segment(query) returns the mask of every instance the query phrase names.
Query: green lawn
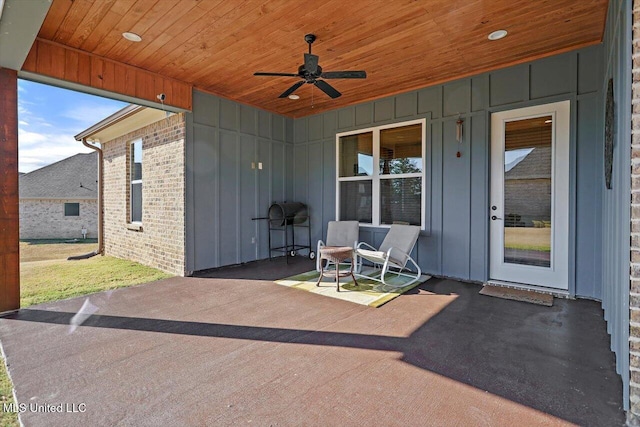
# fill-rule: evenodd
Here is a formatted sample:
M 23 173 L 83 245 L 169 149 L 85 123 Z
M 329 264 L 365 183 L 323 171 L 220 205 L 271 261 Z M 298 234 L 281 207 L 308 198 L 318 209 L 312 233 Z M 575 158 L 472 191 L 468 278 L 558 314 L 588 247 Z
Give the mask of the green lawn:
M 537 251 L 550 252 L 551 248 L 551 228 L 511 227 L 504 227 L 505 239 L 505 248 Z
M 5 404 L 9 404 L 13 402 L 12 385 L 7 373 L 4 359 L 0 357 L 2 360 L 0 364 L 0 405 Z M 19 426 L 16 413 L 11 412 L 5 413 L 0 407 L 0 427 L 15 427 Z
M 92 239 L 74 241 L 72 240 L 58 240 L 25 240 L 20 242 L 20 259 L 22 263 L 33 261 L 51 260 L 53 259 L 62 260 L 68 257 L 90 253 L 97 249 L 97 241 Z
M 158 270 L 133 262 L 109 257 L 97 256 L 85 260 L 67 261 L 65 257 L 95 251 L 96 244 L 92 242 L 73 244 L 62 243 L 58 241 L 31 241 L 20 243 L 21 255 L 21 307 L 52 301 L 90 294 L 96 292 L 130 286 L 162 279 L 171 276 Z M 0 427 L 19 427 L 17 414 L 3 412 L 1 404 L 13 402 L 12 384 L 7 374 L 4 359 L 0 365 Z
M 170 275 L 155 269 L 133 262 L 110 257 L 97 256 L 86 260 L 72 261 L 51 260 L 21 263 L 21 306 L 26 307 L 35 304 L 74 297 L 116 288 L 125 287 L 170 277 Z

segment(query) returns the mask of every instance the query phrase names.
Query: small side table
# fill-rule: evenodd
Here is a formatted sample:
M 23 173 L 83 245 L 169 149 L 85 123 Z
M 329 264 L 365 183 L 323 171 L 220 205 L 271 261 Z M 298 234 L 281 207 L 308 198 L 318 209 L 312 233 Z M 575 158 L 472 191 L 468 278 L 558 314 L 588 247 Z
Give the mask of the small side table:
M 335 277 L 337 292 L 340 292 L 339 278 L 349 276 L 349 275 L 353 278 L 354 284 L 358 285 L 353 271 L 355 261 L 354 256 L 354 248 L 346 246 L 342 247 L 336 246 L 326 246 L 320 248 L 320 252 L 318 255 L 320 258 L 320 266 L 321 268 L 320 275 L 316 284 L 318 287 L 324 277 Z M 322 260 L 326 260 L 334 263 L 336 267 L 336 271 L 325 271 L 323 265 Z M 345 261 L 350 259 L 351 263 L 349 271 L 346 271 L 340 274 L 339 267 L 340 263 Z

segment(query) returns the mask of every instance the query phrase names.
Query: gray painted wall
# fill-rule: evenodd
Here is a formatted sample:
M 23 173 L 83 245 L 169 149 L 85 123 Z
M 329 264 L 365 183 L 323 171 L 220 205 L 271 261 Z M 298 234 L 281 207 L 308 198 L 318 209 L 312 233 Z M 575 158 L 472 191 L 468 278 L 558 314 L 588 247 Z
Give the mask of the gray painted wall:
M 325 236 L 327 222 L 335 218 L 335 136 L 337 132 L 427 117 L 427 230 L 420 238 L 414 254 L 423 269 L 430 274 L 483 282 L 488 278 L 489 116 L 490 112 L 570 99 L 572 113 L 571 134 L 571 260 L 575 266 L 570 275 L 570 292 L 578 296 L 602 299 L 602 109 L 602 46 L 595 46 L 525 64 L 354 106 L 293 120 L 200 92 L 194 92 L 193 113 L 187 116 L 187 270 L 194 271 L 265 258 L 268 254 L 267 222 L 254 222 L 251 218 L 265 215 L 268 207 L 274 201 L 300 201 L 309 204 L 312 221 L 312 243 Z M 386 230 L 362 227 L 361 240 L 377 245 L 383 240 Z M 464 119 L 464 140 L 460 147 L 455 139 L 455 120 Z M 251 162 L 263 162 L 263 170 L 251 169 Z M 297 241 L 307 241 L 301 234 Z M 455 157 L 459 148 L 462 156 Z
M 603 287 L 602 298 L 605 317 L 611 337 L 611 348 L 616 354 L 617 372 L 621 375 L 623 383 L 625 410 L 629 409 L 629 316 L 630 216 L 630 193 L 631 167 L 630 163 L 631 143 L 630 127 L 631 121 L 631 16 L 632 7 L 630 0 L 612 0 L 609 5 L 604 41 L 604 74 L 600 81 L 601 93 L 598 100 L 598 105 L 605 105 L 607 86 L 609 78 L 613 78 L 615 107 L 614 152 L 612 190 L 605 189 L 603 184 L 599 186 L 603 203 L 600 213 L 602 225 L 602 257 Z M 603 152 L 603 147 L 598 147 L 598 154 Z M 602 173 L 602 165 L 597 173 Z M 602 129 L 598 135 L 604 135 Z M 599 111 L 601 117 L 604 113 Z
M 190 272 L 245 262 L 268 257 L 268 230 L 266 221 L 253 221 L 252 218 L 264 217 L 271 202 L 287 200 L 292 193 L 291 182 L 293 120 L 288 118 L 210 95 L 202 92 L 193 91 L 193 114 L 187 114 L 186 184 L 187 188 L 187 243 L 187 271 Z M 262 169 L 258 169 L 258 163 L 262 163 Z
M 326 234 L 326 223 L 335 218 L 335 135 L 339 132 L 427 117 L 427 230 L 420 238 L 414 253 L 424 271 L 431 274 L 483 282 L 488 278 L 489 114 L 496 111 L 565 100 L 571 100 L 571 189 L 571 244 L 570 258 L 575 265 L 570 275 L 570 292 L 578 296 L 598 299 L 602 298 L 601 243 L 602 134 L 601 129 L 602 46 L 596 46 L 468 78 L 354 106 L 294 120 L 293 175 L 293 199 L 309 204 L 313 219 L 312 240 L 317 240 Z M 386 230 L 362 227 L 360 239 L 377 246 L 385 236 Z M 455 138 L 455 122 L 459 117 L 464 120 L 464 140 L 460 148 Z M 455 157 L 459 148 L 463 156 Z

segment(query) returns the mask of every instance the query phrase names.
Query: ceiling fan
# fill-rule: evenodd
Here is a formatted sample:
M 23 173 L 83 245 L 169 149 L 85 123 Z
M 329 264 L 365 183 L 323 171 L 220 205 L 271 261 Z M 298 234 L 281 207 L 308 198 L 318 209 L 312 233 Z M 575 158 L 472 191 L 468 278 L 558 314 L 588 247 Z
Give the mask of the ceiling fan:
M 311 54 L 311 47 L 316 38 L 315 34 L 307 34 L 304 39 L 309 46 L 309 53 L 304 53 L 304 64 L 300 65 L 297 73 L 282 73 L 260 72 L 253 73 L 256 76 L 274 76 L 297 77 L 303 80 L 296 83 L 280 95 L 279 98 L 285 98 L 290 95 L 305 83 L 314 85 L 333 99 L 340 97 L 341 93 L 325 81 L 319 79 L 339 79 L 343 78 L 358 79 L 366 78 L 366 71 L 332 71 L 324 72 L 318 64 L 319 56 Z

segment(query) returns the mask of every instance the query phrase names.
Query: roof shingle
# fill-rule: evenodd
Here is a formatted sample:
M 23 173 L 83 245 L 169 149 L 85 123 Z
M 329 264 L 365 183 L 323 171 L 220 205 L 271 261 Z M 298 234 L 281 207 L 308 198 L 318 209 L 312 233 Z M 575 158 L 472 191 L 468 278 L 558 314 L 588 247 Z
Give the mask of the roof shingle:
M 97 152 L 81 153 L 25 174 L 19 177 L 19 198 L 67 199 L 97 199 L 97 179 L 98 175 Z

